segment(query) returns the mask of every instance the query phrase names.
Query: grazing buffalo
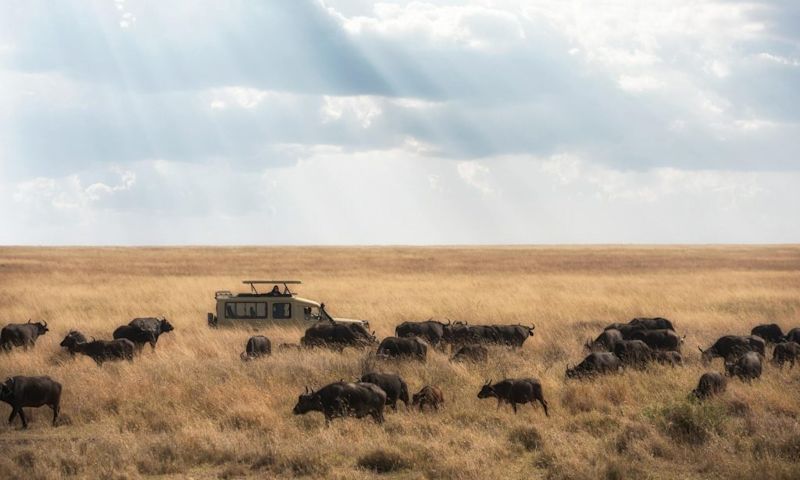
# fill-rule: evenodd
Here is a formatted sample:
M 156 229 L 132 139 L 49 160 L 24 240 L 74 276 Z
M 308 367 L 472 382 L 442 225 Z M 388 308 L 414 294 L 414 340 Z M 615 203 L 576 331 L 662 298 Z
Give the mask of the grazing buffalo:
M 75 330 L 71 330 L 65 337 L 60 344 L 61 347 L 65 347 L 71 355 L 75 355 L 75 348 L 74 348 L 77 343 L 85 343 L 88 339 L 80 332 Z
M 800 327 L 798 327 L 790 330 L 785 336 L 785 341 L 789 341 L 793 342 L 800 343 Z
M 175 329 L 168 320 L 163 317 L 148 317 L 146 318 L 137 318 L 132 320 L 128 325 L 132 327 L 137 327 L 143 330 L 152 332 L 153 338 L 150 344 L 154 351 L 157 342 L 160 335 L 166 333 L 171 332 Z
M 592 352 L 579 364 L 572 368 L 567 365 L 566 374 L 566 378 L 577 378 L 590 377 L 598 374 L 613 373 L 618 372 L 622 366 L 620 359 L 614 353 L 604 352 Z
M 641 330 L 633 331 L 630 336 L 625 338 L 627 340 L 641 340 L 653 350 L 681 351 L 682 338 L 672 330 L 666 329 L 660 329 L 658 330 Z
M 137 352 L 141 352 L 145 344 L 150 344 L 152 348 L 154 348 L 157 340 L 156 334 L 151 330 L 147 329 L 143 329 L 138 326 L 127 325 L 123 325 L 114 330 L 112 336 L 114 340 L 125 339 L 133 343 Z
M 479 363 L 486 362 L 488 359 L 488 349 L 482 345 L 465 345 L 458 349 L 451 359 L 451 361 L 461 362 L 462 361 L 469 361 Z
M 395 336 L 404 338 L 416 336 L 422 338 L 429 344 L 435 347 L 439 347 L 444 345 L 444 339 L 449 336 L 449 330 L 451 326 L 449 320 L 447 324 L 429 319 L 430 320 L 419 322 L 404 322 L 395 328 Z
M 244 361 L 252 360 L 264 356 L 269 356 L 271 353 L 271 343 L 269 339 L 262 335 L 257 335 L 249 338 L 246 344 L 245 351 L 240 354 L 240 358 Z
M 452 344 L 457 346 L 461 346 L 469 344 L 481 344 L 479 343 L 504 345 L 516 348 L 522 347 L 525 341 L 534 334 L 535 326 L 513 325 L 479 325 L 453 324 L 449 329 L 447 333 L 447 337 Z
M 593 341 L 587 340 L 585 347 L 591 351 L 613 351 L 616 344 L 625 340 L 620 330 L 616 329 L 606 329 Z
M 695 398 L 702 400 L 724 392 L 727 387 L 727 379 L 721 374 L 717 372 L 709 372 L 703 374 L 700 378 L 697 386 L 691 393 Z
M 325 347 L 340 351 L 347 347 L 363 348 L 377 343 L 375 336 L 367 331 L 362 325 L 355 323 L 344 323 L 325 321 L 320 321 L 307 329 L 304 335 L 301 339 L 301 345 L 308 347 Z
M 794 367 L 795 362 L 800 358 L 800 344 L 793 342 L 784 342 L 776 344 L 773 351 L 772 363 L 782 369 L 785 362 L 790 362 L 790 369 Z
M 436 410 L 445 403 L 444 397 L 440 388 L 435 386 L 426 385 L 418 392 L 413 395 L 412 401 L 412 405 L 419 407 L 420 412 L 424 411 L 424 407 L 427 405 Z
M 673 367 L 683 365 L 682 355 L 678 352 L 674 351 L 653 351 L 653 359 L 660 364 L 665 365 L 669 365 Z
M 19 376 L 7 378 L 0 388 L 0 400 L 11 405 L 12 411 L 8 421 L 12 423 L 15 417 L 19 414 L 23 428 L 27 428 L 28 424 L 23 407 L 40 407 L 44 405 L 50 406 L 53 411 L 53 420 L 51 424 L 55 425 L 59 414 L 62 385 L 46 376 L 35 377 Z
M 356 383 L 339 381 L 328 385 L 316 391 L 306 388 L 306 392 L 298 397 L 298 401 L 293 410 L 293 414 L 298 415 L 313 411 L 318 411 L 323 413 L 327 425 L 333 419 L 338 417 L 351 416 L 362 418 L 369 415 L 378 423 L 384 422 L 383 412 L 386 401 L 386 393 L 376 385 L 369 383 Z
M 360 382 L 370 383 L 378 386 L 386 393 L 386 404 L 391 406 L 393 410 L 397 411 L 397 401 L 400 400 L 408 407 L 410 402 L 408 388 L 406 382 L 397 374 L 371 372 L 364 375 L 360 378 Z
M 770 324 L 762 324 L 755 327 L 751 330 L 751 336 L 757 336 L 765 340 L 766 343 L 775 344 L 784 341 L 784 335 L 780 326 L 774 323 Z
M 22 346 L 26 350 L 30 347 L 34 347 L 38 337 L 48 332 L 47 322 L 40 322 L 32 323 L 29 319 L 27 323 L 19 324 L 8 324 L 0 330 L 0 345 L 5 351 L 9 351 L 14 347 Z
M 750 351 L 754 351 L 763 355 L 765 351 L 765 344 L 764 340 L 757 336 L 746 336 L 726 335 L 718 339 L 712 346 L 705 350 L 697 346 L 701 353 L 701 357 L 704 364 L 708 364 L 714 358 L 720 357 L 725 358 L 734 357 Z
M 116 339 L 108 341 L 102 340 L 95 340 L 94 338 L 89 342 L 75 343 L 72 349 L 75 352 L 83 354 L 93 359 L 98 365 L 102 365 L 106 361 L 115 361 L 124 360 L 133 361 L 134 356 L 135 346 L 130 340 L 124 339 Z
M 404 338 L 394 337 L 386 337 L 380 344 L 377 350 L 377 355 L 390 358 L 397 358 L 412 357 L 422 361 L 426 360 L 427 352 L 427 345 L 424 341 L 417 337 Z
M 640 340 L 625 340 L 616 343 L 613 352 L 619 358 L 623 365 L 639 368 L 644 368 L 653 358 L 653 350 L 647 344 Z
M 741 380 L 746 381 L 750 381 L 760 377 L 762 372 L 762 357 L 760 354 L 751 351 L 743 354 L 734 360 L 726 360 L 725 364 L 726 374 L 731 377 L 736 376 Z
M 548 403 L 544 400 L 543 395 L 542 386 L 538 379 L 532 378 L 526 378 L 524 379 L 505 379 L 493 385 L 490 379 L 483 386 L 477 395 L 479 399 L 483 399 L 493 397 L 497 399 L 497 404 L 498 408 L 504 402 L 510 404 L 515 414 L 517 411 L 517 404 L 531 403 L 534 407 L 534 401 L 540 402 L 544 409 L 546 416 L 549 416 L 548 409 Z

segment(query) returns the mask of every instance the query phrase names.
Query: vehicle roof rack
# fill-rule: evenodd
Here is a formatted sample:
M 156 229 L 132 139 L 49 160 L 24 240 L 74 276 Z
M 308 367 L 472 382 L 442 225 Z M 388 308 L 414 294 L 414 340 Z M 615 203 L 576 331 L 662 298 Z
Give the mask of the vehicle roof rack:
M 256 290 L 256 285 L 263 284 L 270 284 L 275 285 L 282 284 L 284 287 L 284 291 L 282 295 L 288 296 L 292 296 L 293 294 L 289 288 L 288 285 L 300 284 L 303 283 L 299 280 L 245 280 L 241 283 L 250 285 L 252 293 L 258 295 L 259 293 L 257 289 Z

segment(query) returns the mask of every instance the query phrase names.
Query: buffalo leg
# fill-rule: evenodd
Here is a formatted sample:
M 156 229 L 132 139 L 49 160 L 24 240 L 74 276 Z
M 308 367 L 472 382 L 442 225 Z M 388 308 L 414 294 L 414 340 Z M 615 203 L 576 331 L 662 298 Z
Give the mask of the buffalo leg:
M 59 404 L 55 404 L 52 406 L 53 414 L 53 423 L 52 421 L 53 426 L 56 426 L 57 419 L 59 414 L 60 408 Z
M 22 422 L 22 426 L 23 430 L 28 428 L 28 423 L 23 409 L 21 407 L 17 409 Z
M 548 409 L 548 405 L 546 401 L 542 398 L 541 397 L 537 399 L 541 404 L 544 410 L 546 416 L 549 416 Z M 535 405 L 533 404 L 535 403 L 531 402 L 532 405 Z
M 516 403 L 512 401 L 511 403 L 512 409 L 515 414 L 517 413 L 517 408 Z
M 9 417 L 8 422 L 10 424 L 12 423 L 18 412 L 16 407 L 12 407 L 12 411 Z

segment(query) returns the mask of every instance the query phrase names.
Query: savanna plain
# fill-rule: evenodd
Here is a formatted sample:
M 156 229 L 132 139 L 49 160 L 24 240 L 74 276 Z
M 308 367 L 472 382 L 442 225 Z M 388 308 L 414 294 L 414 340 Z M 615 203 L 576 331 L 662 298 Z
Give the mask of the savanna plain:
M 800 368 L 779 370 L 767 363 L 762 378 L 749 384 L 731 379 L 726 393 L 700 404 L 687 398 L 703 371 L 722 371 L 721 359 L 706 367 L 701 364 L 697 345 L 706 347 L 722 334 L 748 334 L 755 324 L 776 322 L 786 330 L 800 325 L 800 246 L 727 247 L 243 248 L 0 248 L 0 324 L 46 319 L 50 329 L 31 350 L 0 355 L 0 375 L 49 375 L 63 384 L 62 417 L 52 428 L 49 408 L 30 409 L 30 429 L 0 424 L 0 479 L 96 478 L 333 478 L 482 479 L 486 478 L 613 479 L 721 478 L 800 479 Z M 367 319 L 380 338 L 393 334 L 394 326 L 406 320 L 448 319 L 479 323 L 536 324 L 535 334 L 519 351 L 492 347 L 487 364 L 450 363 L 448 353 L 430 350 L 427 362 L 377 361 L 366 351 L 274 351 L 271 357 L 244 363 L 238 357 L 254 328 L 209 329 L 205 315 L 214 309 L 214 290 L 242 290 L 241 279 L 300 278 L 299 295 L 324 302 L 333 316 Z M 372 369 L 402 374 L 413 393 L 426 383 L 440 386 L 447 401 L 440 412 L 388 411 L 382 426 L 368 419 L 335 420 L 327 428 L 320 413 L 292 416 L 292 409 L 305 385 L 316 388 L 340 379 L 352 379 Z M 684 342 L 685 367 L 654 366 L 584 381 L 564 380 L 565 367 L 585 357 L 584 342 L 612 322 L 624 322 L 639 316 L 664 316 L 673 321 Z M 131 362 L 107 363 L 99 367 L 88 357 L 71 357 L 57 346 L 69 329 L 109 340 L 113 329 L 135 317 L 165 315 L 176 328 Z M 485 380 L 532 376 L 541 380 L 551 413 L 524 404 L 518 413 L 475 396 Z M 269 327 L 256 329 L 277 344 L 299 342 L 301 328 Z M 11 409 L 3 402 L 0 413 L 4 421 Z

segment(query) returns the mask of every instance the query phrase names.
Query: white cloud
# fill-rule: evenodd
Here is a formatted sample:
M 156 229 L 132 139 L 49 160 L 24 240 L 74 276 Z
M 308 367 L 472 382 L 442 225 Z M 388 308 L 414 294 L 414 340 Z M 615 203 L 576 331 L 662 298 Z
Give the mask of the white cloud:
M 664 83 L 660 80 L 651 76 L 647 75 L 634 76 L 628 75 L 622 75 L 618 80 L 618 85 L 624 90 L 632 92 L 639 92 L 658 89 L 664 86 Z
M 461 161 L 456 164 L 456 168 L 459 176 L 464 182 L 485 194 L 489 194 L 494 192 L 493 188 L 489 185 L 488 177 L 489 179 L 490 170 L 487 166 L 483 165 L 477 161 L 471 160 L 473 161 Z
M 767 52 L 763 52 L 758 54 L 758 58 L 783 65 L 795 67 L 800 66 L 800 59 L 794 58 L 785 57 L 780 55 L 772 54 Z
M 373 119 L 380 115 L 382 111 L 381 107 L 377 100 L 369 96 L 355 96 L 351 97 L 341 96 L 326 96 L 323 97 L 324 103 L 320 111 L 323 121 L 328 122 L 337 121 L 349 117 L 354 118 L 362 128 L 367 129 L 372 123 Z

